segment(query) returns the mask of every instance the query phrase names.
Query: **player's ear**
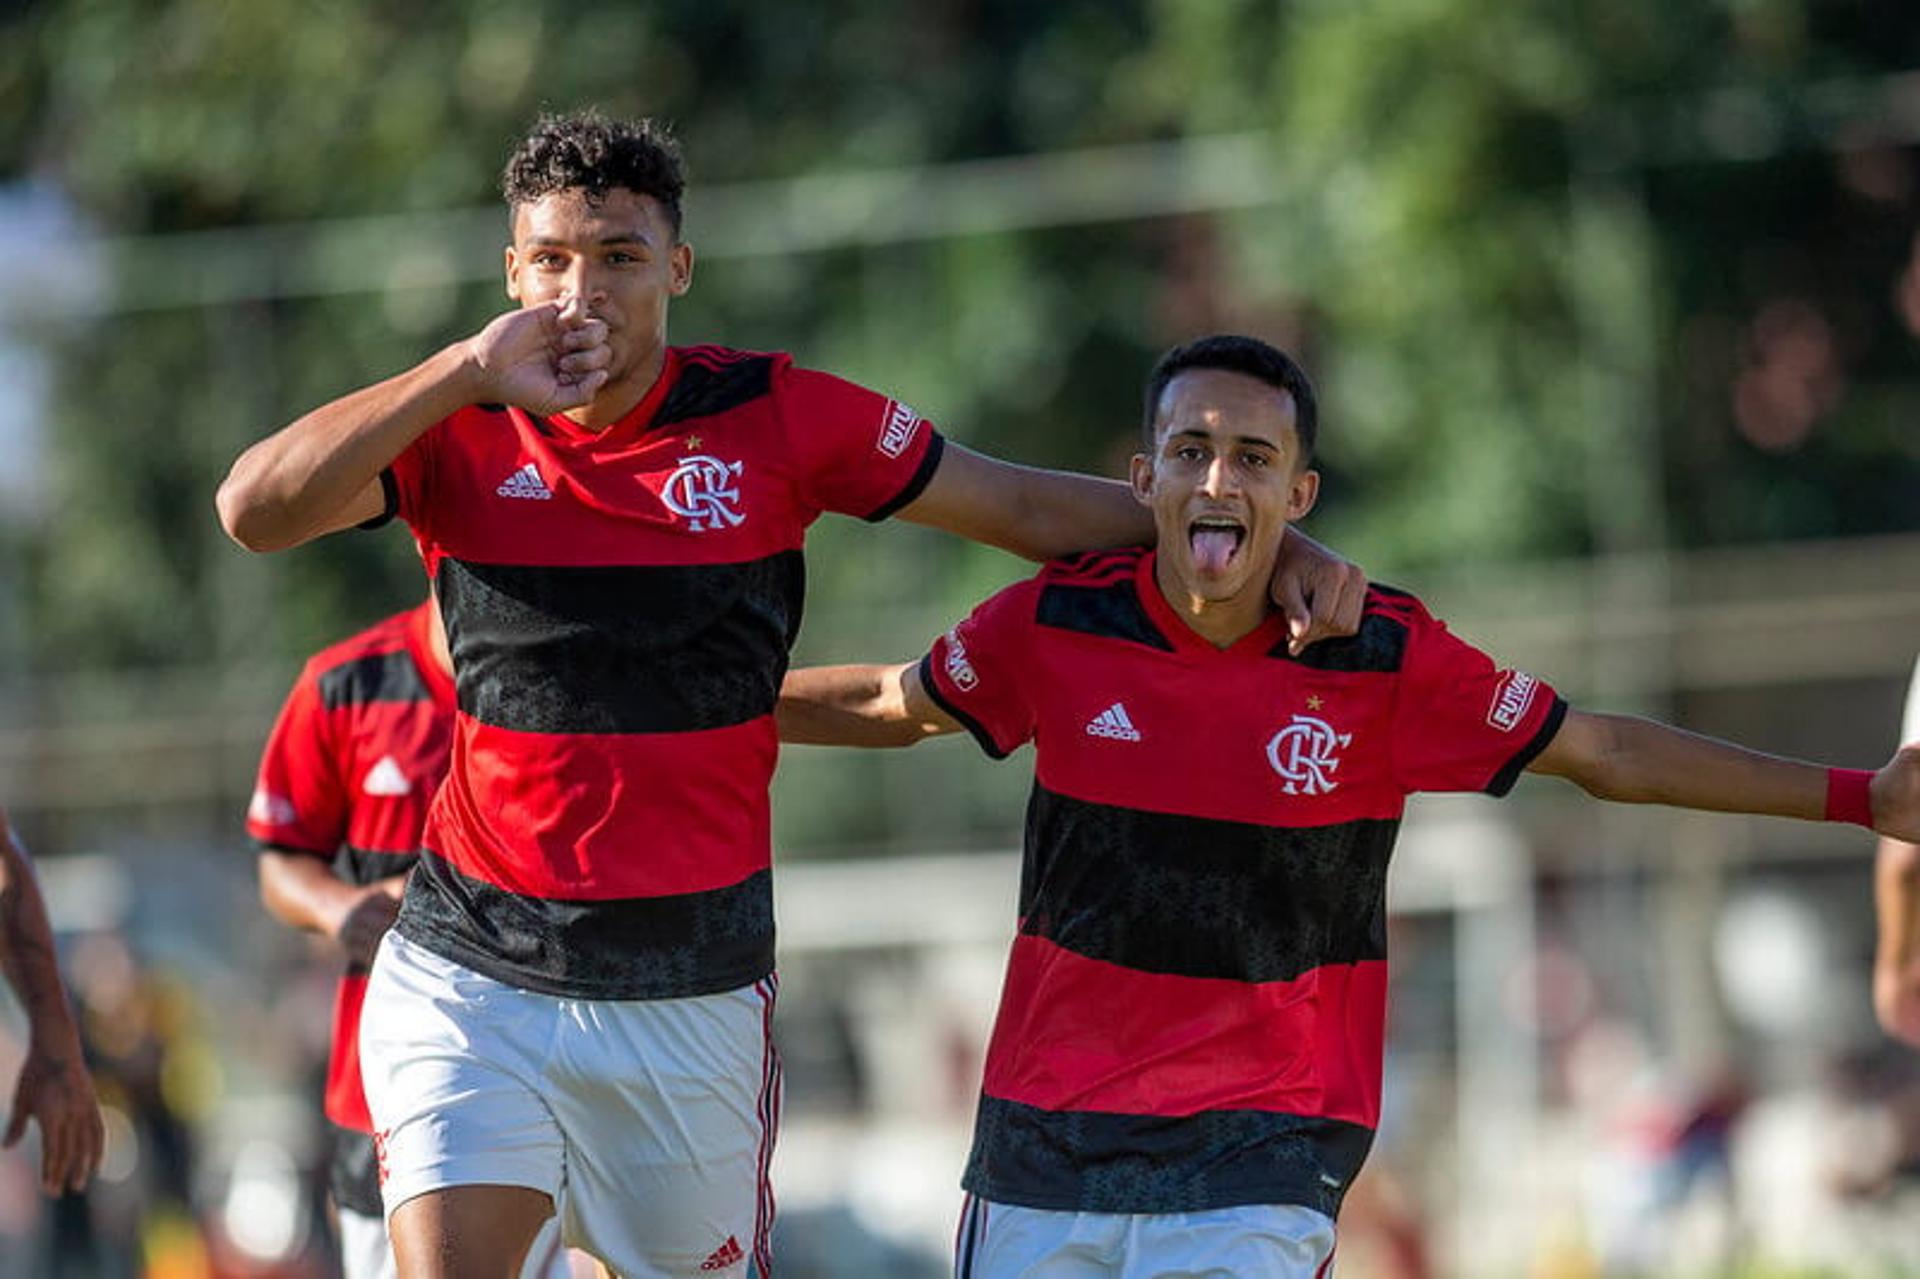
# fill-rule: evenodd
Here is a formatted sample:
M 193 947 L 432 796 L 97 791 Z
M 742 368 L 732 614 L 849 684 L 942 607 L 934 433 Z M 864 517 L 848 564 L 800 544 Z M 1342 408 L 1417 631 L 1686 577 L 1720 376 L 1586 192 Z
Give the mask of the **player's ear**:
M 683 296 L 690 289 L 694 263 L 694 250 L 689 243 L 683 241 L 675 243 L 670 253 L 669 260 L 670 280 L 669 289 L 671 296 Z
M 515 248 L 510 244 L 504 251 L 504 268 L 505 290 L 508 297 L 515 302 L 521 301 L 519 282 L 519 264 Z
M 1137 453 L 1132 456 L 1130 463 L 1130 486 L 1137 501 L 1148 506 L 1151 502 L 1153 483 L 1153 461 L 1142 453 Z
M 1288 493 L 1287 518 L 1289 522 L 1300 520 L 1311 511 L 1317 499 L 1320 479 L 1320 473 L 1311 469 L 1303 469 L 1293 477 Z

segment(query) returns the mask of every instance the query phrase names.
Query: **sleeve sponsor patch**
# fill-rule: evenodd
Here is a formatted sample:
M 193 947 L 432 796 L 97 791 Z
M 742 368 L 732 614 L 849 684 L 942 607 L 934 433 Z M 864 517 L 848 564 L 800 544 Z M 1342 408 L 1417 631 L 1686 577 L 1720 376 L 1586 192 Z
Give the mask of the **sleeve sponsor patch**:
M 1487 722 L 1493 727 L 1504 732 L 1511 731 L 1522 722 L 1534 700 L 1539 687 L 1539 681 L 1528 673 L 1516 670 L 1507 672 L 1496 686 L 1487 715 Z
M 911 407 L 897 401 L 889 400 L 876 445 L 877 450 L 889 458 L 899 458 L 911 443 L 922 419 Z
M 948 631 L 944 666 L 946 673 L 955 686 L 962 691 L 971 691 L 978 683 L 977 673 L 967 658 L 966 649 L 959 636 L 957 629 Z

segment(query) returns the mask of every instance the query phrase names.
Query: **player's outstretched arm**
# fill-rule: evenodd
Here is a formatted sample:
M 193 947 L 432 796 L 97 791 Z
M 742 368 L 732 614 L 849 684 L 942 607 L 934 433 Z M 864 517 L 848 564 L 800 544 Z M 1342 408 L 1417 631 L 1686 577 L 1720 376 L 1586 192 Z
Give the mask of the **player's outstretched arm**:
M 1641 718 L 1570 711 L 1555 738 L 1528 767 L 1530 771 L 1567 778 L 1598 798 L 1620 802 L 1655 803 L 1703 810 L 1857 822 L 1901 839 L 1920 840 L 1920 747 L 1903 748 L 1890 763 L 1874 774 L 1835 769 L 1757 752 Z
M 246 450 L 236 461 L 215 497 L 220 519 L 229 536 L 252 551 L 280 550 L 381 515 L 385 505 L 379 474 L 425 430 L 471 403 L 508 403 L 545 415 L 588 403 L 605 382 L 609 356 L 604 322 L 589 319 L 571 300 L 501 314 L 476 336 L 449 346 L 408 371 L 325 404 Z
M 1083 551 L 1153 542 L 1156 533 L 1152 518 L 1125 483 L 1085 475 L 1020 466 L 986 456 L 948 442 L 934 476 L 917 499 L 901 510 L 900 517 L 1004 549 L 1031 560 L 1042 561 Z M 1367 581 L 1361 569 L 1295 529 L 1287 530 L 1272 587 L 1273 599 L 1288 617 L 1295 652 L 1316 640 L 1351 635 L 1359 629 Z
M 1877 1019 L 1887 1033 L 1915 1047 L 1920 1047 L 1920 846 L 1899 840 L 1883 837 L 1878 848 L 1875 877 L 1877 940 L 1873 979 L 1873 1000 Z
M 258 861 L 261 899 L 270 914 L 291 927 L 319 933 L 337 941 L 355 963 L 371 964 L 380 941 L 395 919 L 407 876 L 391 876 L 366 885 L 351 885 L 337 878 L 325 861 L 309 854 L 268 850 L 262 852 Z
M 776 709 L 777 728 L 782 742 L 877 748 L 910 746 L 929 737 L 960 731 L 961 725 L 929 697 L 922 684 L 917 663 L 894 666 L 855 665 L 803 668 L 789 671 L 783 683 Z
M 17 1082 L 3 1141 L 9 1148 L 19 1140 L 31 1118 L 41 1130 L 43 1188 L 49 1195 L 83 1188 L 98 1167 L 104 1150 L 104 1126 L 90 1077 L 85 1068 L 79 1033 L 58 973 L 51 927 L 30 861 L 0 813 L 0 964 L 30 1023 L 28 1051 Z

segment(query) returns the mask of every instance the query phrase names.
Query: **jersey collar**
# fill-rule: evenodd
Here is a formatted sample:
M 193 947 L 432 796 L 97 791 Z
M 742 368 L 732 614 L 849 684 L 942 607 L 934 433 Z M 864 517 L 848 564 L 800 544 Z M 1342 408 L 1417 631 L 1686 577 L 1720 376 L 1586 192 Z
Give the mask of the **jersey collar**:
M 568 441 L 593 447 L 630 443 L 645 433 L 679 375 L 683 363 L 680 348 L 668 346 L 660 373 L 639 402 L 623 416 L 600 431 L 587 430 L 561 412 L 542 419 L 550 433 Z
M 1158 551 L 1151 549 L 1141 557 L 1136 569 L 1134 589 L 1149 617 L 1177 652 L 1201 656 L 1238 657 L 1250 654 L 1262 655 L 1272 650 L 1287 634 L 1286 620 L 1283 614 L 1269 603 L 1268 613 L 1260 625 L 1224 650 L 1192 628 L 1187 621 L 1165 598 L 1154 575 Z

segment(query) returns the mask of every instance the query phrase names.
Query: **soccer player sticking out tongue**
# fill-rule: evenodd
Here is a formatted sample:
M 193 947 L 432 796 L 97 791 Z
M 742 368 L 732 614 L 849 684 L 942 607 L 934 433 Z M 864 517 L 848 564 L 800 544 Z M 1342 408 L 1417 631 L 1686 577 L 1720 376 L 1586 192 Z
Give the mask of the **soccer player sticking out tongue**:
M 1920 748 L 1905 748 L 1877 773 L 1832 769 L 1756 753 L 1643 719 L 1573 711 L 1545 682 L 1499 664 L 1450 632 L 1408 593 L 1371 586 L 1358 634 L 1293 654 L 1264 589 L 1265 574 L 1317 494 L 1315 396 L 1306 375 L 1284 354 L 1253 338 L 1219 336 L 1169 351 L 1148 380 L 1142 452 L 1131 463 L 1132 492 L 1154 517 L 1156 545 L 1061 559 L 985 601 L 913 664 L 802 669 L 788 674 L 777 713 L 784 741 L 894 747 L 965 729 L 996 759 L 1031 741 L 1035 749 L 1017 930 L 985 1067 L 956 1259 L 959 1279 L 1097 1273 L 1134 1277 L 1202 1273 L 1317 1279 L 1330 1265 L 1340 1204 L 1367 1154 L 1379 1116 L 1385 1026 L 1387 865 L 1407 797 L 1420 790 L 1507 793 L 1523 770 L 1566 777 L 1600 799 L 1861 823 L 1908 841 L 1920 834 Z

